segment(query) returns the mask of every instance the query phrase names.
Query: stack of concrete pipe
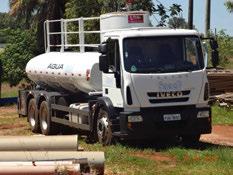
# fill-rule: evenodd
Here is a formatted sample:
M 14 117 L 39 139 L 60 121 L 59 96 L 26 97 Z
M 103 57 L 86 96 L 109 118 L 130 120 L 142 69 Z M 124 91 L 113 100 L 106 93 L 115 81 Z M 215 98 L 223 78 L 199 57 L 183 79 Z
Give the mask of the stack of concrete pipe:
M 14 136 L 5 137 L 5 136 L 0 137 L 0 175 L 43 175 L 52 175 L 56 174 L 63 175 L 79 175 L 87 173 L 88 174 L 97 174 L 101 175 L 104 174 L 104 164 L 105 158 L 103 152 L 91 152 L 79 151 L 78 142 L 78 135 L 73 135 L 71 136 L 22 136 L 18 137 Z

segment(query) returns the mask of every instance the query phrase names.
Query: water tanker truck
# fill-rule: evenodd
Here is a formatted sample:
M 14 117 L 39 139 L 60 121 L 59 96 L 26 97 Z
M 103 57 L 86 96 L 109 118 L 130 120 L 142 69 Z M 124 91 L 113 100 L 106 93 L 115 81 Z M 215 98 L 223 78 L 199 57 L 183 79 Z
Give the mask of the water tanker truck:
M 18 112 L 20 116 L 27 116 L 32 132 L 40 132 L 45 135 L 53 134 L 64 125 L 74 128 L 88 136 L 89 140 L 97 141 L 105 145 L 110 144 L 113 139 L 153 139 L 159 137 L 181 136 L 183 141 L 192 142 L 198 141 L 201 134 L 211 133 L 211 111 L 208 104 L 209 90 L 206 69 L 206 55 L 200 39 L 200 34 L 194 30 L 157 28 L 150 27 L 149 12 L 139 11 L 119 12 L 104 14 L 99 17 L 71 19 L 49 20 L 44 23 L 45 33 L 45 53 L 30 60 L 26 67 L 27 76 L 36 84 L 34 89 L 19 91 L 18 106 Z M 100 31 L 85 31 L 85 22 L 99 19 Z M 100 42 L 96 44 L 85 43 L 87 35 L 96 35 L 100 36 Z M 60 23 L 60 32 L 51 31 L 52 23 Z M 69 25 L 74 21 L 78 31 L 69 31 Z M 77 43 L 71 43 L 70 35 L 77 35 Z M 51 43 L 55 35 L 59 43 Z

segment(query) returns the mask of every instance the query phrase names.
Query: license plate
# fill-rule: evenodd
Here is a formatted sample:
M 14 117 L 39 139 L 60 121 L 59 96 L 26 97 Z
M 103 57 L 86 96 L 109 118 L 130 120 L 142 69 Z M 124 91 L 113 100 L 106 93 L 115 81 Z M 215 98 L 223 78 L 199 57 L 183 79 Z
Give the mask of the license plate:
M 163 117 L 164 121 L 176 121 L 181 120 L 181 115 L 179 114 L 164 114 Z

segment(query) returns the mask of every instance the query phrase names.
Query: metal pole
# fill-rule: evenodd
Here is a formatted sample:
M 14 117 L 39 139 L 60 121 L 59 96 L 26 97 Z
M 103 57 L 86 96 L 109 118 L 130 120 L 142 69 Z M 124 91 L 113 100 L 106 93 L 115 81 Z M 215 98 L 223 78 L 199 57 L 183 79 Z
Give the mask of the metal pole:
M 49 22 L 50 21 L 46 20 L 46 25 L 47 39 L 47 48 L 46 52 L 50 52 L 50 27 Z
M 188 18 L 188 27 L 189 29 L 193 29 L 193 0 L 189 0 L 189 5 Z
M 206 9 L 205 24 L 205 36 L 208 37 L 210 29 L 210 23 L 211 9 L 211 0 L 206 0 Z
M 68 39 L 67 34 L 68 36 L 67 31 L 67 22 L 68 21 L 64 20 L 64 38 L 65 42 L 64 40 L 65 44 L 65 49 L 69 48 L 67 47 L 68 43 Z
M 64 52 L 64 19 L 61 19 L 61 23 L 60 21 L 61 27 L 61 50 L 59 51 Z
M 85 42 L 84 29 L 84 21 L 82 16 L 79 20 L 79 40 L 80 48 L 80 52 L 83 53 L 85 52 L 85 47 L 84 46 Z

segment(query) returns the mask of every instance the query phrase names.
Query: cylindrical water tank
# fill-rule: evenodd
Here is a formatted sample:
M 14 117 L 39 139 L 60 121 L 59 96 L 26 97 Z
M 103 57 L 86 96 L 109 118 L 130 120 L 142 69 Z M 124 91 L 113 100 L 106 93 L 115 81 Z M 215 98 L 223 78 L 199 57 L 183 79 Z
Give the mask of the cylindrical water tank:
M 102 91 L 102 74 L 99 70 L 99 64 L 98 66 L 99 58 L 100 53 L 92 52 L 94 53 L 88 52 L 84 53 L 72 52 L 49 52 L 51 53 L 46 53 L 38 56 L 34 58 L 29 61 L 26 67 L 26 71 L 29 78 L 37 84 L 43 87 L 50 87 L 59 91 L 64 89 L 71 92 L 76 93 L 80 91 L 86 93 L 94 91 Z
M 100 16 L 100 29 L 103 33 L 101 35 L 101 41 L 103 41 L 103 38 L 104 32 L 109 31 L 117 30 L 120 29 L 124 29 L 142 27 L 150 27 L 151 25 L 149 18 L 149 12 L 145 11 L 128 11 L 126 12 L 116 12 L 104 14 Z

